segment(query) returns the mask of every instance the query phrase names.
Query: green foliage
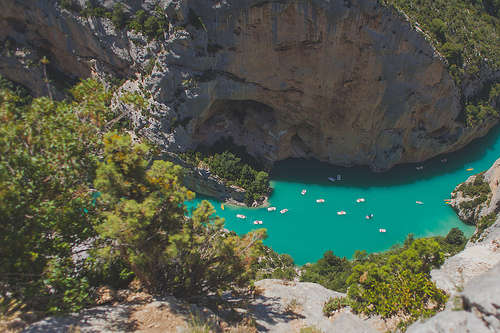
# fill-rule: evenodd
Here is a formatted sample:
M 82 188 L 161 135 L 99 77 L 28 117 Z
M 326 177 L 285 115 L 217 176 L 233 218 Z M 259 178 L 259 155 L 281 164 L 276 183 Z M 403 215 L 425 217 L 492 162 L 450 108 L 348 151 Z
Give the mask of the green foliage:
M 154 58 L 150 58 L 144 69 L 145 72 L 148 76 L 151 75 L 153 70 L 156 65 L 156 60 Z
M 487 1 L 472 2 L 465 0 L 441 0 L 435 1 L 413 0 L 388 0 L 381 3 L 395 8 L 405 13 L 413 24 L 418 23 L 423 30 L 431 37 L 431 41 L 436 47 L 447 59 L 450 65 L 456 65 L 456 69 L 460 69 L 462 64 L 466 64 L 466 68 L 472 75 L 474 70 L 486 63 L 488 67 L 498 68 L 500 64 L 500 47 L 497 41 L 498 37 L 497 28 L 499 22 L 497 14 L 496 6 Z
M 297 275 L 296 267 L 293 259 L 290 255 L 285 253 L 280 255 L 269 247 L 264 246 L 264 254 L 257 262 L 252 265 L 252 270 L 255 271 L 256 279 L 257 280 L 269 278 L 282 279 L 289 280 L 293 280 Z
M 89 184 L 95 173 L 99 143 L 98 131 L 109 113 L 108 105 L 109 97 L 101 85 L 94 80 L 85 80 L 71 90 L 74 97 L 72 102 L 55 102 L 45 98 L 35 98 L 28 105 L 18 106 L 19 98 L 6 90 L 0 91 L 0 204 L 0 291 L 3 297 L 28 298 L 38 294 L 40 302 L 45 304 L 55 297 L 66 303 L 75 294 L 74 307 L 85 297 L 83 291 L 74 289 L 84 285 L 73 267 L 72 252 L 79 246 L 95 235 L 92 225 L 98 214 Z M 55 311 L 66 309 L 64 304 L 58 303 L 50 308 Z
M 106 18 L 111 19 L 112 17 L 111 13 L 103 7 L 91 5 L 93 4 L 89 1 L 87 1 L 85 7 L 80 11 L 79 15 L 85 18 L 95 17 L 98 18 Z
M 153 15 L 149 16 L 143 10 L 139 10 L 135 15 L 128 25 L 128 29 L 137 31 L 142 33 L 147 36 L 148 40 L 162 40 L 164 37 L 164 32 L 168 27 L 168 22 L 164 14 L 158 13 L 158 17 Z
M 346 292 L 348 287 L 347 280 L 351 273 L 353 264 L 347 259 L 345 257 L 341 258 L 333 254 L 333 251 L 329 250 L 324 253 L 323 258 L 319 259 L 316 263 L 304 266 L 305 271 L 301 276 L 301 282 L 312 282 L 320 284 L 329 289 L 330 289 L 342 292 Z
M 491 192 L 488 182 L 484 180 L 484 173 L 481 173 L 475 176 L 474 181 L 462 183 L 457 189 L 457 191 L 463 192 L 463 196 L 473 198 L 473 200 L 464 201 L 459 204 L 462 209 L 474 209 L 481 204 L 487 201 Z
M 389 317 L 401 311 L 406 314 L 416 318 L 436 311 L 443 308 L 446 301 L 446 297 L 443 292 L 436 287 L 434 283 L 430 281 L 430 270 L 441 265 L 444 259 L 438 243 L 431 239 L 417 239 L 407 248 L 397 255 L 390 256 L 386 262 L 369 262 L 355 266 L 347 282 L 350 286 L 348 296 L 356 302 L 351 305 L 355 310 L 368 314 L 379 314 L 385 317 Z
M 105 208 L 103 213 L 104 221 L 95 228 L 108 243 L 100 252 L 105 257 L 119 256 L 126 262 L 145 287 L 152 292 L 172 292 L 179 296 L 190 298 L 202 296 L 208 293 L 243 285 L 249 281 L 252 276 L 249 267 L 261 254 L 262 241 L 266 236 L 265 230 L 257 230 L 241 237 L 234 234 L 227 234 L 223 228 L 223 221 L 214 215 L 214 208 L 206 201 L 193 210 L 190 217 L 186 217 L 187 211 L 183 201 L 193 199 L 194 194 L 182 186 L 182 169 L 169 162 L 154 161 L 148 171 L 148 147 L 143 144 L 133 144 L 129 136 L 120 136 L 115 133 L 107 133 L 105 137 L 104 161 L 99 165 L 95 185 L 101 193 L 100 199 Z
M 477 240 L 481 241 L 483 232 L 488 228 L 496 221 L 497 215 L 497 214 L 493 212 L 480 219 L 477 223 L 477 229 L 474 234 L 471 238 L 471 242 L 476 242 Z
M 323 314 L 326 316 L 331 316 L 335 312 L 342 308 L 349 306 L 350 306 L 354 303 L 347 297 L 338 297 L 336 298 L 330 298 L 325 304 L 323 308 Z
M 123 6 L 120 4 L 115 4 L 113 12 L 111 16 L 111 20 L 114 25 L 116 29 L 121 30 L 126 28 L 130 21 L 123 9 Z
M 210 152 L 204 154 L 200 151 L 196 152 L 189 150 L 184 157 L 186 161 L 194 166 L 198 166 L 202 160 L 209 167 L 211 172 L 215 174 L 232 185 L 236 185 L 245 189 L 245 203 L 249 204 L 265 195 L 269 194 L 269 175 L 263 171 L 257 171 L 247 164 L 242 162 L 242 158 L 238 157 L 231 152 L 226 150 L 220 154 L 216 153 L 210 156 Z M 208 157 L 203 157 L 208 155 Z

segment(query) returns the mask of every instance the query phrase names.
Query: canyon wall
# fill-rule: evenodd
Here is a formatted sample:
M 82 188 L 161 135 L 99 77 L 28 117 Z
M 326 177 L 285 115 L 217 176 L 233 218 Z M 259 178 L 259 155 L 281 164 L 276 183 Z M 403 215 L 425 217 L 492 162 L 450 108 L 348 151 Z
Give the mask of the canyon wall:
M 447 71 L 447 62 L 426 40 L 422 32 L 413 26 L 401 15 L 370 0 L 343 1 L 305 0 L 270 1 L 254 0 L 217 1 L 199 0 L 123 2 L 125 10 L 132 14 L 141 8 L 151 12 L 158 4 L 170 25 L 164 32 L 164 40 L 149 41 L 140 33 L 116 29 L 108 18 L 81 18 L 77 12 L 61 8 L 57 1 L 40 0 L 35 7 L 28 0 L 7 0 L 0 3 L 0 40 L 13 40 L 17 48 L 13 55 L 0 57 L 0 73 L 40 94 L 47 93 L 40 72 L 28 66 L 28 61 L 47 55 L 52 69 L 73 77 L 114 75 L 127 79 L 121 90 L 138 90 L 148 99 L 148 109 L 141 111 L 116 102 L 116 109 L 128 113 L 139 132 L 167 151 L 176 152 L 192 148 L 201 143 L 210 144 L 223 137 L 232 137 L 236 144 L 245 146 L 250 153 L 269 166 L 274 162 L 289 157 L 314 158 L 337 165 L 368 165 L 375 171 L 387 170 L 397 163 L 418 162 L 443 153 L 459 149 L 475 138 L 483 135 L 498 121 L 490 119 L 473 128 L 467 128 L 459 121 L 461 92 Z M 93 4 L 113 10 L 116 0 L 93 0 Z M 484 78 L 466 80 L 471 87 L 482 86 Z M 85 7 L 85 1 L 74 0 L 74 6 Z M 144 69 L 154 63 L 151 73 Z M 462 89 L 472 94 L 478 89 Z

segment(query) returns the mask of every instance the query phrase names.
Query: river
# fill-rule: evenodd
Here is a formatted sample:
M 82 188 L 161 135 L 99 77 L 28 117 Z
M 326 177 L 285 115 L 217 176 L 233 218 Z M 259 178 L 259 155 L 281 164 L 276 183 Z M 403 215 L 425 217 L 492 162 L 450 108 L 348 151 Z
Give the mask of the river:
M 372 173 L 368 167 L 338 167 L 312 160 L 290 158 L 276 163 L 270 174 L 271 185 L 274 189 L 269 201 L 271 206 L 276 207 L 276 211 L 269 211 L 265 208 L 250 208 L 227 205 L 221 210 L 221 202 L 198 195 L 188 206 L 192 207 L 205 198 L 215 206 L 218 216 L 225 218 L 227 228 L 241 234 L 259 227 L 267 228 L 268 238 L 264 243 L 279 253 L 289 253 L 294 259 L 296 264 L 301 265 L 319 260 L 325 251 L 332 250 L 336 255 L 351 258 L 355 250 L 365 250 L 370 253 L 387 250 L 394 244 L 403 242 L 410 232 L 419 237 L 446 235 L 451 228 L 458 227 L 468 236 L 472 235 L 474 227 L 461 222 L 453 210 L 445 203 L 454 187 L 474 174 L 488 169 L 500 155 L 500 126 L 495 126 L 485 137 L 477 139 L 458 152 L 442 155 L 421 163 L 398 165 L 384 173 Z M 327 179 L 338 175 L 342 178 L 333 182 Z M 246 219 L 236 218 L 237 213 L 245 215 Z M 254 220 L 261 220 L 263 225 L 254 225 Z M 346 215 L 338 215 L 338 211 L 345 211 Z M 279 213 L 284 208 L 289 210 L 285 213 Z M 366 219 L 367 214 L 373 214 L 372 218 Z M 365 202 L 356 202 L 362 197 Z M 416 166 L 424 166 L 420 171 Z M 305 188 L 306 194 L 300 194 Z M 325 202 L 317 203 L 321 198 Z

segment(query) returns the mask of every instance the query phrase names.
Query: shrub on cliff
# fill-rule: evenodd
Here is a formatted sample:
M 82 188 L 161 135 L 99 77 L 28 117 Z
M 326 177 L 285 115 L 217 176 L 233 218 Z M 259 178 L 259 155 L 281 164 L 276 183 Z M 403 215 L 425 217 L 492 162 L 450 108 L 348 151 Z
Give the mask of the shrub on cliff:
M 192 199 L 195 195 L 182 186 L 182 169 L 169 162 L 156 161 L 148 168 L 148 147 L 144 144 L 133 144 L 129 136 L 109 132 L 105 137 L 104 161 L 99 165 L 95 184 L 101 195 L 99 199 L 104 208 L 104 220 L 95 228 L 105 241 L 105 246 L 99 251 L 103 256 L 121 257 L 129 266 L 142 283 L 150 292 L 161 293 L 168 291 L 185 298 L 190 298 L 202 296 L 248 283 L 251 277 L 249 267 L 260 256 L 262 248 L 262 239 L 266 238 L 265 229 L 257 230 L 241 237 L 225 231 L 222 220 L 215 216 L 213 208 L 206 200 L 189 214 L 183 201 Z
M 88 292 L 84 278 L 78 271 L 73 257 L 78 250 L 86 247 L 86 241 L 95 235 L 92 225 L 98 214 L 97 208 L 93 203 L 95 199 L 90 186 L 97 165 L 100 140 L 98 133 L 101 127 L 109 117 L 110 96 L 101 84 L 93 80 L 82 82 L 71 90 L 73 97 L 72 102 L 55 102 L 47 98 L 36 98 L 27 104 L 19 103 L 18 97 L 6 90 L 0 91 L 0 269 L 0 292 L 3 299 L 16 298 L 21 300 L 34 297 L 38 303 L 48 304 L 51 311 L 73 310 L 81 306 Z
M 352 305 L 355 310 L 368 314 L 379 314 L 386 318 L 401 312 L 414 318 L 421 316 L 426 316 L 443 308 L 447 298 L 442 291 L 438 289 L 430 279 L 430 272 L 432 268 L 439 267 L 444 259 L 438 243 L 431 239 L 417 239 L 405 250 L 398 255 L 393 255 L 384 263 L 378 264 L 371 262 L 355 266 L 352 274 L 347 281 L 350 287 L 348 293 L 349 297 L 357 302 Z

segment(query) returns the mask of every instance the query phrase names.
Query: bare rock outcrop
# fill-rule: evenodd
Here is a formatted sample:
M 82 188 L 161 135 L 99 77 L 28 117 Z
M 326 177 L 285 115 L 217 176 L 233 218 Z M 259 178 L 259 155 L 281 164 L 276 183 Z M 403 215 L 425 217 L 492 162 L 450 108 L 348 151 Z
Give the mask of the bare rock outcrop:
M 471 332 L 500 332 L 500 283 L 500 263 L 496 266 L 466 283 L 463 290 L 460 295 L 455 296 L 450 306 L 444 311 L 436 315 L 427 321 L 414 323 L 407 331 L 409 333 L 418 333 Z
M 292 156 L 314 158 L 338 165 L 368 165 L 375 171 L 387 170 L 397 163 L 414 162 L 459 149 L 475 138 L 484 135 L 497 120 L 488 120 L 473 128 L 467 128 L 459 122 L 461 92 L 447 71 L 447 63 L 425 38 L 420 29 L 415 28 L 404 17 L 373 0 L 335 1 L 311 0 L 265 1 L 261 0 L 216 2 L 206 0 L 146 1 L 141 4 L 131 1 L 120 1 L 130 15 L 142 8 L 150 13 L 159 4 L 169 25 L 162 40 L 149 40 L 140 33 L 116 29 L 108 18 L 83 18 L 73 11 L 64 9 L 54 0 L 40 0 L 35 7 L 28 0 L 7 0 L 0 3 L 0 40 L 12 39 L 20 50 L 24 47 L 50 59 L 50 67 L 73 77 L 109 74 L 129 79 L 128 89 L 137 89 L 148 98 L 149 106 L 144 114 L 137 113 L 132 120 L 141 133 L 167 151 L 183 151 L 200 143 L 210 144 L 222 137 L 233 137 L 236 144 L 245 146 L 249 152 L 266 164 Z M 1 57 L 1 73 L 43 95 L 45 87 L 40 75 L 36 81 L 21 73 L 28 66 L 19 58 Z M 468 78 L 461 90 L 472 96 L 496 73 L 490 73 L 487 78 Z M 94 0 L 92 4 L 112 10 L 117 0 Z M 83 8 L 86 1 L 72 1 Z M 144 69 L 153 63 L 151 71 Z

